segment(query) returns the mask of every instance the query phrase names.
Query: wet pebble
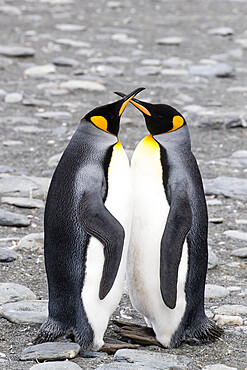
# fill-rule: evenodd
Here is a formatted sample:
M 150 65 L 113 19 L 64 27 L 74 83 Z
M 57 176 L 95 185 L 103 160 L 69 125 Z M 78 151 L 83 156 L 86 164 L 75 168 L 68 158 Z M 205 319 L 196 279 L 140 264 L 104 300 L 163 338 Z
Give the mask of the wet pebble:
M 222 364 L 216 363 L 218 364 L 209 365 L 205 367 L 203 367 L 203 370 L 238 370 L 238 369 L 234 367 L 230 367 Z
M 221 217 L 210 217 L 209 220 L 210 223 L 216 224 L 220 224 L 224 222 L 224 219 Z
M 29 234 L 20 239 L 15 249 L 17 250 L 28 251 L 34 251 L 39 250 L 43 248 L 44 238 L 44 234 L 43 232 L 41 233 L 35 233 Z
M 207 194 L 223 195 L 227 197 L 237 198 L 242 197 L 247 197 L 247 179 L 241 178 L 228 177 L 224 176 L 221 176 L 216 178 L 210 179 L 203 179 L 205 192 Z
M 229 325 L 238 325 L 242 326 L 243 324 L 243 319 L 239 316 L 221 315 L 215 315 L 214 319 L 217 323 L 218 325 L 222 326 L 226 324 Z
M 22 102 L 23 105 L 27 106 L 31 106 L 44 107 L 52 105 L 50 104 L 52 103 L 47 100 L 37 99 L 36 98 L 28 97 L 29 98 L 24 98 Z
M 104 86 L 101 84 L 97 82 L 84 80 L 68 80 L 70 81 L 62 82 L 60 85 L 61 88 L 64 88 L 72 91 L 75 90 L 81 89 L 83 90 L 90 91 L 94 92 L 94 91 L 98 92 L 102 92 L 106 90 Z
M 1 202 L 6 204 L 13 205 L 23 208 L 44 208 L 44 203 L 42 200 L 29 198 L 19 197 L 2 197 L 1 200 Z
M 18 324 L 27 324 L 31 325 L 36 324 L 40 324 L 44 322 L 48 315 L 48 301 L 36 300 L 23 300 L 21 301 L 9 303 L 2 305 L 0 313 L 2 317 L 3 317 L 11 322 Z
M 55 73 L 56 71 L 56 66 L 55 68 L 54 64 L 46 64 L 44 65 L 38 65 L 27 68 L 24 72 L 24 75 L 28 77 L 41 77 L 51 73 Z
M 243 248 L 241 248 L 233 250 L 231 253 L 232 256 L 234 256 L 242 258 L 247 258 L 247 247 Z
M 205 289 L 205 297 L 208 298 L 221 298 L 225 297 L 229 294 L 229 290 L 226 288 L 222 286 L 210 284 L 206 284 Z
M 55 58 L 54 58 L 52 62 L 57 66 L 70 67 L 75 67 L 79 65 L 79 62 L 76 60 L 71 58 L 65 57 L 57 57 Z
M 211 29 L 208 33 L 213 35 L 226 36 L 233 35 L 234 33 L 233 29 L 229 27 L 216 27 L 218 28 Z
M 210 64 L 192 65 L 188 67 L 189 73 L 193 75 L 201 76 L 206 77 L 229 77 L 233 75 L 233 68 L 230 66 L 226 64 L 220 63 L 213 63 L 215 64 Z
M 13 302 L 25 300 L 34 300 L 36 299 L 36 295 L 28 288 L 22 285 L 13 283 L 0 283 L 0 305 L 11 302 Z
M 3 226 L 10 226 L 25 227 L 30 225 L 31 223 L 31 221 L 24 215 L 19 214 L 0 209 L 0 225 Z
M 0 45 L 0 54 L 3 55 L 11 57 L 30 57 L 35 55 L 35 51 L 34 49 L 29 47 L 15 46 L 6 46 Z
M 168 369 L 172 367 L 179 367 L 179 369 L 187 369 L 188 364 L 192 364 L 192 360 L 185 356 L 180 356 L 169 354 L 155 352 L 151 352 L 147 350 L 142 350 L 120 349 L 115 353 L 114 357 L 114 361 L 117 361 L 129 363 L 133 363 L 137 366 L 147 366 L 151 368 L 160 369 L 165 370 L 163 369 Z
M 82 369 L 80 366 L 75 363 L 71 361 L 67 361 L 56 361 L 40 363 L 35 365 L 30 368 L 30 370 L 77 370 Z
M 229 237 L 232 238 L 238 239 L 243 241 L 247 241 L 247 233 L 239 230 L 228 230 L 224 231 L 224 234 Z
M 11 262 L 15 260 L 16 260 L 17 256 L 17 254 L 14 250 L 6 248 L 0 248 L 0 262 Z
M 183 38 L 181 37 L 177 37 L 173 36 L 175 37 L 168 37 L 157 39 L 156 42 L 158 45 L 163 45 L 174 46 L 178 46 L 183 42 Z
M 49 360 L 60 360 L 68 358 L 69 359 L 76 357 L 80 350 L 80 346 L 76 343 L 66 342 L 49 342 L 31 346 L 23 350 L 20 356 L 20 360 L 25 360 L 23 361 L 32 360 L 36 360 L 40 361 Z
M 5 97 L 4 99 L 5 103 L 10 103 L 8 104 L 14 103 L 18 103 L 22 101 L 23 97 L 23 95 L 19 93 L 8 93 Z

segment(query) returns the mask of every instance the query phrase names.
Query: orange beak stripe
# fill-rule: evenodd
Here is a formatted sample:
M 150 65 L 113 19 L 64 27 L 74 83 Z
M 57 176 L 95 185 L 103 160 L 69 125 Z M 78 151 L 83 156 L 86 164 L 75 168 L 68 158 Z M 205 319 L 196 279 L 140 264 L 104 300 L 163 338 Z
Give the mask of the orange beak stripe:
M 130 101 L 134 96 L 133 94 L 128 100 L 123 103 L 119 111 L 119 115 L 120 117 L 123 112 L 125 108 Z
M 145 114 L 149 116 L 151 116 L 151 113 L 143 106 L 133 101 L 130 102 L 137 107 L 139 109 Z

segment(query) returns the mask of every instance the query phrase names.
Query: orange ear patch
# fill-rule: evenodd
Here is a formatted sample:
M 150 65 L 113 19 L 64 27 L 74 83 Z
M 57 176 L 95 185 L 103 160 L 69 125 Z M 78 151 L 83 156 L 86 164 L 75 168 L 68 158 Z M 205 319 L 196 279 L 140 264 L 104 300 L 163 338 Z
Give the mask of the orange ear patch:
M 94 116 L 90 118 L 92 123 L 96 126 L 104 131 L 107 131 L 107 120 L 102 116 Z
M 173 117 L 173 128 L 167 132 L 169 132 L 174 131 L 181 127 L 181 125 L 182 127 L 184 123 L 184 119 L 181 116 L 177 115 Z

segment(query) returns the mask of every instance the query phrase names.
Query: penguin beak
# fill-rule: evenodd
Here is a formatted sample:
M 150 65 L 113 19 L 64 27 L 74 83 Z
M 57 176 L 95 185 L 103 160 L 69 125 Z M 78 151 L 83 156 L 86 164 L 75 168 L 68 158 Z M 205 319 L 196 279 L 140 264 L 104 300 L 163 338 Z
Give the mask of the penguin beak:
M 130 97 L 129 98 L 130 93 L 128 96 L 125 96 L 125 94 L 121 92 L 113 92 L 116 94 L 122 97 L 125 97 L 125 99 L 129 99 L 128 100 L 125 106 L 127 105 L 129 101 L 135 106 L 143 113 L 146 115 L 151 116 L 151 114 L 149 110 L 143 105 L 147 103 L 144 103 L 139 100 L 133 98 L 137 93 L 134 95 Z M 142 90 L 144 89 L 142 88 L 141 88 Z
M 120 93 L 116 93 L 119 95 L 123 97 L 121 107 L 120 105 L 119 113 L 119 117 L 120 117 L 127 105 L 131 100 L 132 103 L 132 100 L 136 94 L 137 95 L 140 92 L 146 88 L 141 87 L 134 90 L 130 93 L 127 95 Z

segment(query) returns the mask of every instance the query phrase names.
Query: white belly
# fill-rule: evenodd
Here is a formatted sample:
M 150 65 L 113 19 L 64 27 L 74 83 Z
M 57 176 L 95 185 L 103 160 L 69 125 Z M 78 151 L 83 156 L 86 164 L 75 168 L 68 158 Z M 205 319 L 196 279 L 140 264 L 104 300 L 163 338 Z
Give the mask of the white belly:
M 149 324 L 151 324 L 156 334 L 156 338 L 165 346 L 168 346 L 172 336 L 178 327 L 185 310 L 185 298 L 184 287 L 187 269 L 187 244 L 185 243 L 179 268 L 179 274 L 177 288 L 177 303 L 174 309 L 168 308 L 164 303 L 161 295 L 160 284 L 160 245 L 169 211 L 169 205 L 166 198 L 163 185 L 162 170 L 160 159 L 160 150 L 158 144 L 149 136 L 139 144 L 134 153 L 131 166 L 132 170 L 132 179 L 134 204 L 130 242 L 128 257 L 127 274 L 131 300 L 134 306 L 139 312 L 143 314 Z
M 94 349 L 97 350 L 103 345 L 103 336 L 107 326 L 108 322 L 110 316 L 116 308 L 121 298 L 122 291 L 126 266 L 127 252 L 129 241 L 131 223 L 132 209 L 132 199 L 131 180 L 129 162 L 125 153 L 119 142 L 114 148 L 108 174 L 108 194 L 105 202 L 105 206 L 120 223 L 123 227 L 125 231 L 125 238 L 122 257 L 118 272 L 112 288 L 105 298 L 102 300 L 99 299 L 99 289 L 104 263 L 104 253 L 103 246 L 96 238 L 92 237 L 88 246 L 86 266 L 86 273 L 85 280 L 82 292 L 82 297 L 83 303 L 89 322 L 93 329 L 94 333 Z

